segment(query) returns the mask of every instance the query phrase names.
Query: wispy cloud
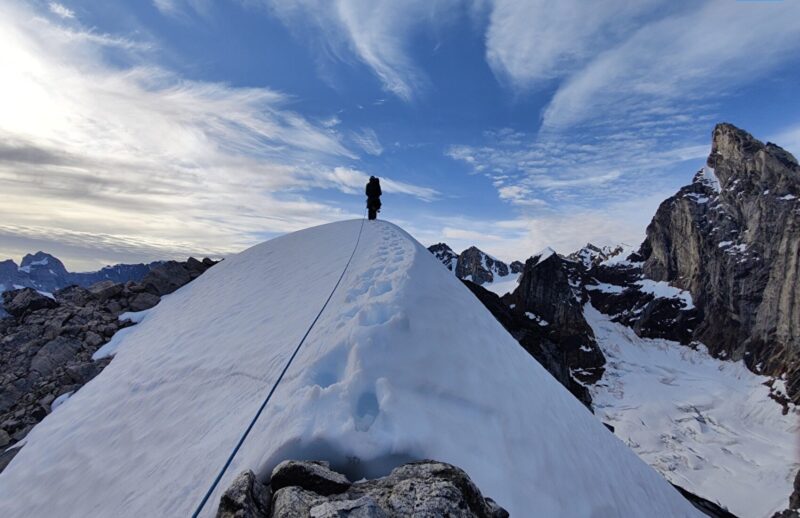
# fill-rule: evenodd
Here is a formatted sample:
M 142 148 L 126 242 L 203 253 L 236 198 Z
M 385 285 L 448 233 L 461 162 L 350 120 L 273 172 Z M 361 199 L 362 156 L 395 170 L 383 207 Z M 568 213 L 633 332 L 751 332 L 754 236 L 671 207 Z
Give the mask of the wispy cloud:
M 657 194 L 609 203 L 601 209 L 581 208 L 566 212 L 523 215 L 510 219 L 491 219 L 462 216 L 444 217 L 431 217 L 415 222 L 402 222 L 403 226 L 426 245 L 444 241 L 458 252 L 474 245 L 505 261 L 524 260 L 548 246 L 563 254 L 567 254 L 580 248 L 590 241 L 599 246 L 626 243 L 636 246 L 642 242 L 645 230 L 642 221 L 649 221 L 663 198 Z
M 363 128 L 361 131 L 352 133 L 352 139 L 354 143 L 367 153 L 374 156 L 379 156 L 383 153 L 384 149 L 380 142 L 377 134 L 372 128 Z
M 371 69 L 381 82 L 385 90 L 406 101 L 412 100 L 425 85 L 427 81 L 425 74 L 416 66 L 409 54 L 409 47 L 415 34 L 420 34 L 427 27 L 442 25 L 449 19 L 454 9 L 460 9 L 462 2 L 458 0 L 407 0 L 402 2 L 393 0 L 259 0 L 283 21 L 300 33 L 303 39 L 315 41 L 328 57 L 347 62 L 353 56 Z
M 796 22 L 800 14 L 800 2 L 736 2 L 710 1 L 698 9 L 667 16 L 641 26 L 622 42 L 606 49 L 561 85 L 544 113 L 544 126 L 563 127 L 594 120 L 612 120 L 622 124 L 632 116 L 650 113 L 658 117 L 660 110 L 675 110 L 681 107 L 687 108 L 730 91 L 742 83 L 754 81 L 800 49 L 800 27 Z
M 69 29 L 38 16 L 25 5 L 11 3 L 0 18 L 0 66 L 5 73 L 0 88 L 0 189 L 4 196 L 0 220 L 16 229 L 51 228 L 59 235 L 70 233 L 104 235 L 152 250 L 236 251 L 271 235 L 354 215 L 334 205 L 308 199 L 303 192 L 318 187 L 342 190 L 341 183 L 329 180 L 328 175 L 359 157 L 336 132 L 289 109 L 287 95 L 265 88 L 238 88 L 223 84 L 187 80 L 139 55 L 138 48 L 118 47 L 116 37 L 75 37 L 91 33 L 71 20 Z M 430 200 L 436 191 L 397 182 L 396 191 Z M 126 66 L 106 61 L 104 51 L 111 46 L 125 52 Z
M 49 2 L 48 7 L 50 12 L 64 19 L 71 19 L 75 18 L 75 13 L 62 4 L 55 2 Z
M 623 0 L 613 0 L 601 2 L 586 2 L 579 0 L 560 0 L 556 2 L 545 0 L 493 0 L 491 6 L 488 27 L 486 31 L 486 58 L 496 75 L 517 87 L 524 88 L 540 85 L 547 81 L 568 75 L 596 55 L 600 50 L 624 39 L 644 13 L 656 5 L 668 3 L 661 0 L 645 0 L 634 2 Z
M 693 144 L 685 128 L 665 122 L 660 130 L 639 131 L 635 128 L 606 135 L 593 135 L 577 131 L 573 134 L 523 133 L 507 129 L 484 132 L 484 144 L 479 146 L 458 145 L 447 149 L 447 156 L 464 163 L 475 173 L 484 175 L 490 179 L 500 199 L 527 211 L 552 211 L 560 207 L 597 206 L 603 203 L 657 191 L 663 193 L 663 178 L 659 178 L 665 167 L 688 160 L 700 160 L 708 154 L 709 144 Z M 701 118 L 688 127 L 693 130 L 700 126 L 702 134 L 707 135 L 712 125 L 710 121 Z

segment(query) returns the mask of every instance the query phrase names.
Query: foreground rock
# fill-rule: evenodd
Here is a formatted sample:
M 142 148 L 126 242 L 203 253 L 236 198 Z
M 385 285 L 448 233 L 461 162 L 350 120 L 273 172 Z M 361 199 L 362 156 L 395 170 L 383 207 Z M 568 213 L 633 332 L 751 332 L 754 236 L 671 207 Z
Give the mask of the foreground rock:
M 28 288 L 3 292 L 3 304 L 10 317 L 0 319 L 0 448 L 5 450 L 21 441 L 35 425 L 67 398 L 99 373 L 111 360 L 92 360 L 93 354 L 119 330 L 132 324 L 131 320 L 120 320 L 121 313 L 141 311 L 155 306 L 163 295 L 169 293 L 198 276 L 214 263 L 208 259 L 203 262 L 192 260 L 182 263 L 175 262 L 159 263 L 144 277 L 142 283 L 130 282 L 122 284 L 107 280 L 97 283 L 88 289 L 73 286 L 55 291 L 53 299 Z M 19 449 L 6 450 L 0 457 L 0 472 L 4 469 Z
M 449 464 L 427 460 L 403 465 L 393 470 L 390 475 L 379 479 L 350 483 L 345 476 L 333 471 L 327 462 L 285 461 L 273 470 L 270 486 L 259 483 L 252 472 L 247 471 L 237 477 L 221 499 L 217 518 L 333 518 L 340 517 L 389 518 L 415 516 L 446 516 L 456 518 L 507 518 L 509 514 L 489 498 L 484 497 L 465 472 Z

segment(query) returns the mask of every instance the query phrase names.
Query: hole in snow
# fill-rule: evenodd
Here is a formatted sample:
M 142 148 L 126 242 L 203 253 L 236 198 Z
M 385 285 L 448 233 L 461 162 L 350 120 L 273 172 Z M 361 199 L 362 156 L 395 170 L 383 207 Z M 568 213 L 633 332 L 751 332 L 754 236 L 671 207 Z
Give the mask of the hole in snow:
M 355 426 L 358 431 L 367 431 L 375 420 L 380 410 L 377 398 L 375 394 L 371 392 L 367 392 L 362 394 L 359 398 L 356 407 Z
M 329 462 L 332 469 L 347 476 L 349 480 L 353 482 L 363 479 L 373 479 L 388 475 L 395 468 L 406 463 L 425 459 L 421 456 L 415 456 L 405 452 L 385 453 L 369 458 L 360 458 L 346 447 L 341 447 L 323 439 L 318 439 L 305 443 L 298 439 L 293 439 L 275 450 L 258 472 L 259 480 L 268 481 L 273 469 L 281 462 L 285 460 L 319 460 Z

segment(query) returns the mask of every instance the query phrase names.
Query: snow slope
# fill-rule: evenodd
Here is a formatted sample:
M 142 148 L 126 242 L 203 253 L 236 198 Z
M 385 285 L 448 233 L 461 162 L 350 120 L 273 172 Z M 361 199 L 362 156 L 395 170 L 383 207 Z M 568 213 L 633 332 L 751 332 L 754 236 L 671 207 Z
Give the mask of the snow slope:
M 508 275 L 504 276 L 495 275 L 495 276 L 492 282 L 483 283 L 482 287 L 502 297 L 505 294 L 513 292 L 517 287 L 519 283 L 520 273 L 509 273 Z
M 798 412 L 795 407 L 786 415 L 782 415 L 782 407 L 769 398 L 769 388 L 763 385 L 769 378 L 752 373 L 743 364 L 714 359 L 704 350 L 695 350 L 667 340 L 639 338 L 630 328 L 613 322 L 588 304 L 584 313 L 607 360 L 606 369 L 601 382 L 590 388 L 597 417 L 615 427 L 615 433 L 624 440 L 647 462 L 674 483 L 702 497 L 722 504 L 740 518 L 772 517 L 773 513 L 787 507 L 794 477 L 800 465 L 797 448 Z
M 452 463 L 466 470 L 485 494 L 494 498 L 516 517 L 535 515 L 581 517 L 697 516 L 697 512 L 653 470 L 607 430 L 510 337 L 480 302 L 421 245 L 393 224 L 368 221 L 351 267 L 203 514 L 213 517 L 220 493 L 242 469 L 251 468 L 263 475 L 284 458 L 326 459 L 354 479 L 382 474 L 410 459 L 433 458 Z M 316 227 L 274 239 L 227 259 L 159 304 L 117 344 L 116 357 L 106 369 L 34 428 L 21 452 L 0 476 L 0 516 L 188 516 L 194 509 L 338 278 L 354 245 L 361 221 L 348 221 Z

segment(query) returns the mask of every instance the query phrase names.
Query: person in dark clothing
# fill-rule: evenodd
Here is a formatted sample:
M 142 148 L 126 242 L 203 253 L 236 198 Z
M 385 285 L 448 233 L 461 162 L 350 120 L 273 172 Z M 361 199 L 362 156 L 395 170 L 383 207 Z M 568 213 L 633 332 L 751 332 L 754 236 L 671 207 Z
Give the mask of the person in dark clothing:
M 381 206 L 380 196 L 382 195 L 379 179 L 373 176 L 371 176 L 366 186 L 367 205 L 368 211 L 368 216 L 370 220 L 376 219 L 377 214 L 380 210 Z

